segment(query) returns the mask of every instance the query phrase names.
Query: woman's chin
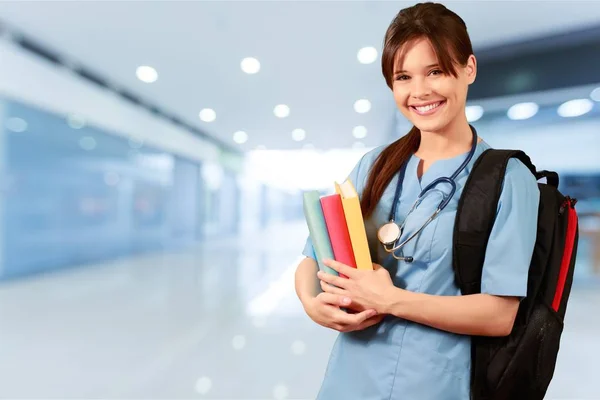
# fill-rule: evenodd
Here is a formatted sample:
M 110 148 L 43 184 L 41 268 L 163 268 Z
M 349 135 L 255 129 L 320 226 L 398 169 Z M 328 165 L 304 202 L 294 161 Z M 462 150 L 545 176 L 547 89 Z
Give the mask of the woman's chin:
M 429 132 L 435 132 L 443 130 L 443 129 L 447 124 L 440 120 L 427 121 L 417 120 L 418 121 L 413 121 L 413 123 L 420 131 Z
M 439 116 L 439 117 L 427 119 L 428 118 L 413 118 L 411 122 L 421 131 L 428 132 L 443 132 L 447 130 L 449 126 L 453 123 L 454 119 L 452 118 L 448 118 L 448 114 L 444 114 Z

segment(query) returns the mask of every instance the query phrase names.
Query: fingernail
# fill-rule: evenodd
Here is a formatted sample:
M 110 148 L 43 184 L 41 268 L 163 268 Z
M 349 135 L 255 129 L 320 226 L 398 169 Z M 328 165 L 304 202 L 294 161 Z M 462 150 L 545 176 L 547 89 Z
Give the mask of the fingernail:
M 350 304 L 350 299 L 348 298 L 343 298 L 342 302 L 344 303 L 342 304 Z

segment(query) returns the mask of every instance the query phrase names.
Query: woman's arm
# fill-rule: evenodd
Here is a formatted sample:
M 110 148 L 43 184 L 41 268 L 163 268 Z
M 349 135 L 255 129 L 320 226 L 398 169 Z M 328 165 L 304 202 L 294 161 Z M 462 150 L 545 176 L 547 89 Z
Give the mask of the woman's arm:
M 503 297 L 485 294 L 479 294 L 459 296 L 439 296 L 412 292 L 395 288 L 389 294 L 390 303 L 384 312 L 398 317 L 443 330 L 459 334 L 486 336 L 503 336 L 510 335 L 519 306 L 519 299 L 515 297 Z
M 318 282 L 315 278 L 318 267 L 316 261 L 309 257 L 301 261 L 296 271 L 295 278 L 295 284 L 296 292 L 300 300 L 307 315 L 314 321 L 320 325 L 342 332 L 346 332 L 364 329 L 379 322 L 383 319 L 384 315 L 378 315 L 374 309 L 366 310 L 352 314 L 349 314 L 339 308 L 349 304 L 344 302 L 344 297 L 335 294 L 327 293 L 320 293 Z
M 324 260 L 324 264 L 349 277 L 348 279 L 328 274 L 318 273 L 322 288 L 326 292 L 348 297 L 351 301 L 350 307 L 356 304 L 366 308 L 372 308 L 380 314 L 391 314 L 401 318 L 443 330 L 459 334 L 486 336 L 506 336 L 511 332 L 520 302 L 518 297 L 500 296 L 484 294 L 458 296 L 439 296 L 412 292 L 394 286 L 388 270 L 377 264 L 373 264 L 374 270 L 358 270 L 333 260 Z
M 295 286 L 296 294 L 303 304 L 307 299 L 316 297 L 319 292 L 318 285 L 315 276 L 318 270 L 317 262 L 311 258 L 307 257 L 301 261 L 296 270 L 295 275 Z

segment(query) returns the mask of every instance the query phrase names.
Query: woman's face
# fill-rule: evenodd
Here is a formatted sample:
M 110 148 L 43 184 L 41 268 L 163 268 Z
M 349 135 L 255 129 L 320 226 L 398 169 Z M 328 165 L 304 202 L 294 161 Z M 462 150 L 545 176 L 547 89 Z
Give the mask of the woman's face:
M 476 64 L 474 56 L 470 56 L 465 67 L 457 66 L 458 78 L 441 71 L 433 48 L 427 39 L 418 39 L 406 45 L 406 49 L 402 66 L 396 59 L 393 80 L 393 93 L 397 106 L 404 116 L 423 132 L 434 132 L 443 133 L 454 127 L 456 122 L 466 122 L 465 108 L 468 86 L 474 82 L 476 73 Z

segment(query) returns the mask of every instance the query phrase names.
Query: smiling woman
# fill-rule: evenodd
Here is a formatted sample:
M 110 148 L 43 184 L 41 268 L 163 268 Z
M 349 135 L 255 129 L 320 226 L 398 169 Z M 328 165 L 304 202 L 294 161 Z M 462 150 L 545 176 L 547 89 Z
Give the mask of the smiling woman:
M 398 109 L 414 126 L 408 134 L 385 149 L 373 167 L 374 171 L 371 175 L 362 202 L 366 215 L 370 214 L 394 175 L 411 154 L 419 149 L 421 140 L 450 138 L 463 136 L 460 145 L 464 148 L 470 144 L 470 135 L 465 112 L 468 86 L 474 82 L 476 77 L 476 61 L 471 43 L 464 21 L 450 10 L 432 4 L 422 7 L 416 6 L 398 14 L 386 33 L 382 58 L 382 72 L 388 86 L 392 90 Z M 448 149 L 451 155 L 456 154 L 456 149 Z M 422 150 L 430 146 L 422 146 Z M 408 21 L 412 17 L 414 22 Z
M 414 125 L 409 133 L 391 144 L 376 148 L 362 157 L 349 176 L 359 195 L 373 262 L 373 271 L 356 270 L 334 261 L 324 261 L 326 265 L 348 278 L 319 273 L 321 292 L 315 291 L 314 278 L 318 271 L 312 241 L 308 237 L 303 253 L 306 257 L 296 269 L 296 290 L 309 318 L 321 325 L 341 332 L 333 348 L 318 399 L 421 399 L 454 400 L 480 399 L 478 389 L 471 395 L 471 336 L 508 336 L 512 330 L 521 299 L 527 295 L 528 273 L 536 238 L 538 205 L 540 196 L 535 177 L 525 165 L 512 158 L 507 168 L 491 234 L 492 240 L 485 250 L 480 293 L 463 295 L 457 284 L 453 267 L 453 233 L 460 197 L 475 163 L 490 147 L 468 123 L 466 108 L 467 93 L 477 74 L 477 64 L 464 20 L 441 4 L 421 3 L 400 11 L 386 31 L 382 56 L 382 71 L 400 112 Z M 391 242 L 397 250 L 392 255 L 377 232 L 386 225 L 395 228 Z

